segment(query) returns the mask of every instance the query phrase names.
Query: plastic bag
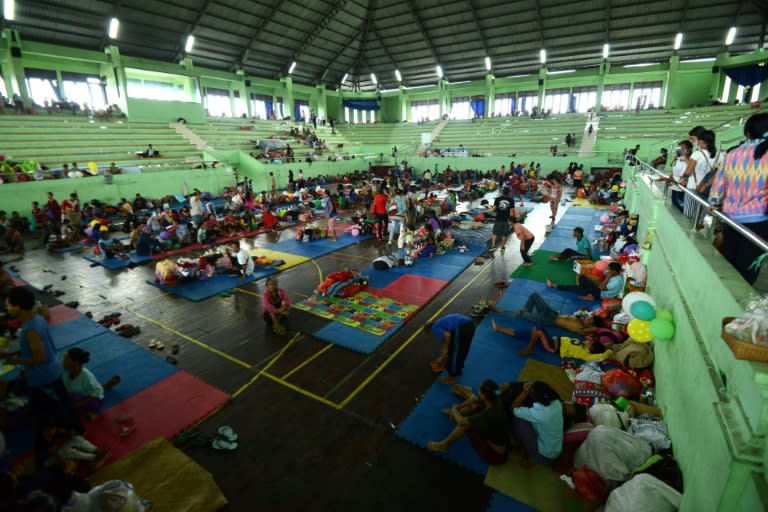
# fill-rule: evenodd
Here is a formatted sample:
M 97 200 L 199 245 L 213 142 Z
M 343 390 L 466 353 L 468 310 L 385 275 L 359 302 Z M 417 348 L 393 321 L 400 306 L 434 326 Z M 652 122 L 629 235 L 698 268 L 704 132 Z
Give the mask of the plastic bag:
M 144 500 L 137 496 L 132 485 L 127 482 L 119 480 L 112 480 L 92 489 L 87 493 L 73 492 L 69 502 L 62 508 L 62 512 L 144 512 L 151 506 L 151 502 Z
M 726 333 L 742 341 L 757 344 L 768 347 L 768 297 L 758 296 L 754 296 L 747 304 L 746 312 L 741 316 L 728 323 L 725 327 Z

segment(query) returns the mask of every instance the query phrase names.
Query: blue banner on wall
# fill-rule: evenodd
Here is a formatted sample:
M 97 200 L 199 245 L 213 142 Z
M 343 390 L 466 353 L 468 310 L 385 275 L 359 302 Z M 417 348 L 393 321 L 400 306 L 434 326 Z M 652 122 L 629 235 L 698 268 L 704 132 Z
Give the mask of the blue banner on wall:
M 358 99 L 356 100 L 343 100 L 343 106 L 352 109 L 366 111 L 377 111 L 381 108 L 377 100 L 368 100 Z

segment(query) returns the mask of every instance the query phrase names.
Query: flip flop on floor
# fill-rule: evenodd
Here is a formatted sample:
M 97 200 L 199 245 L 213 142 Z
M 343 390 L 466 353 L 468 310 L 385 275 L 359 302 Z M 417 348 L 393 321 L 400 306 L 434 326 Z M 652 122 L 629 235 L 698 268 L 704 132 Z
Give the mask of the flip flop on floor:
M 175 358 L 171 356 L 167 356 L 166 358 L 166 362 L 170 363 L 168 364 L 176 365 L 178 364 L 178 360 Z
M 233 451 L 237 449 L 238 445 L 236 442 L 230 442 L 222 438 L 218 438 L 212 441 L 211 445 L 214 449 L 222 451 Z
M 238 436 L 230 426 L 221 426 L 218 431 L 220 438 L 230 442 L 234 442 L 238 440 Z

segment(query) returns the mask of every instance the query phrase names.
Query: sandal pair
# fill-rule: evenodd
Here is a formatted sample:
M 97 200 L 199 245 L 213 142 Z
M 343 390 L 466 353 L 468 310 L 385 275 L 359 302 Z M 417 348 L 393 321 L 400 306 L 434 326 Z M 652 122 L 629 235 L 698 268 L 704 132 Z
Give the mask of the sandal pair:
M 156 339 L 152 339 L 148 344 L 148 348 L 152 350 L 157 350 L 161 351 L 165 348 L 164 344 L 160 341 Z

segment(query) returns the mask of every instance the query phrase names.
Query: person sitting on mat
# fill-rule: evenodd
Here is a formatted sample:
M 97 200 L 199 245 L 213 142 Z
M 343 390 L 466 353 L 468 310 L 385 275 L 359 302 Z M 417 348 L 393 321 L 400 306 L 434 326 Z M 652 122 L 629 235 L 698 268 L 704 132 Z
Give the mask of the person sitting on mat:
M 444 316 L 433 322 L 426 323 L 424 329 L 443 344 L 439 357 L 431 362 L 431 367 L 437 374 L 447 369 L 448 375 L 440 380 L 444 383 L 453 383 L 456 376 L 461 375 L 465 360 L 468 354 L 475 331 L 475 324 L 471 317 L 456 313 L 452 313 Z
M 479 397 L 455 405 L 450 409 L 443 410 L 456 424 L 454 430 L 442 441 L 429 441 L 427 447 L 430 451 L 439 452 L 447 452 L 450 445 L 462 437 L 467 436 L 473 447 L 483 461 L 490 465 L 497 465 L 505 462 L 509 448 L 509 424 L 507 414 L 501 397 L 502 393 L 497 383 L 491 380 L 486 380 L 480 386 Z
M 569 248 L 567 248 L 558 255 L 550 257 L 550 260 L 555 261 L 559 261 L 565 259 L 592 259 L 592 251 L 590 242 L 584 235 L 584 229 L 581 227 L 575 227 L 573 230 L 573 236 L 576 240 L 576 250 Z
M 233 271 L 239 275 L 241 280 L 242 280 L 254 273 L 255 267 L 254 262 L 249 253 L 245 248 L 241 248 L 239 241 L 235 241 L 230 244 L 229 254 L 233 264 Z
M 599 328 L 604 326 L 604 322 L 601 317 L 593 314 L 563 315 L 549 306 L 540 294 L 535 292 L 530 295 L 523 308 L 515 312 L 511 312 L 500 310 L 496 306 L 490 305 L 492 310 L 505 316 L 523 319 L 536 325 L 538 329 L 548 326 L 556 326 L 579 335 L 584 336 L 595 331 Z
M 525 383 L 522 391 L 512 403 L 512 429 L 516 437 L 523 446 L 523 458 L 522 466 L 527 468 L 536 463 L 547 466 L 552 466 L 562 451 L 564 434 L 564 420 L 562 403 L 557 393 L 548 384 L 538 381 Z M 533 402 L 529 408 L 523 404 L 527 401 Z
M 583 274 L 577 275 L 577 285 L 563 285 L 557 284 L 548 279 L 546 282 L 548 287 L 570 292 L 579 293 L 581 299 L 588 300 L 594 300 L 616 298 L 620 295 L 624 288 L 624 280 L 622 276 L 622 267 L 620 263 L 616 261 L 610 261 L 604 277 L 598 285 L 587 276 Z
M 291 304 L 291 301 L 286 291 L 279 288 L 277 278 L 273 277 L 269 277 L 266 281 L 266 289 L 263 295 L 262 302 L 262 317 L 272 328 L 275 333 L 282 335 L 286 334 L 286 329 L 283 323 L 287 318 L 287 311 Z
M 537 344 L 541 344 L 545 351 L 552 353 L 559 351 L 561 358 L 570 358 L 588 361 L 602 359 L 610 356 L 612 352 L 606 349 L 605 345 L 589 336 L 582 340 L 566 337 L 550 337 L 544 328 L 536 326 L 530 332 L 501 326 L 493 318 L 491 322 L 493 330 L 522 340 L 528 340 L 526 347 L 519 351 L 517 355 L 526 356 L 532 354 Z
M 111 259 L 117 256 L 123 259 L 128 259 L 129 257 L 127 253 L 128 247 L 124 245 L 118 240 L 110 240 L 110 231 L 103 231 L 98 242 L 98 246 L 105 259 Z
M 67 351 L 63 360 L 63 367 L 62 380 L 80 417 L 93 415 L 101 410 L 105 392 L 118 384 L 121 380 L 120 375 L 115 375 L 102 386 L 91 371 L 84 366 L 90 361 L 90 353 L 75 346 Z

